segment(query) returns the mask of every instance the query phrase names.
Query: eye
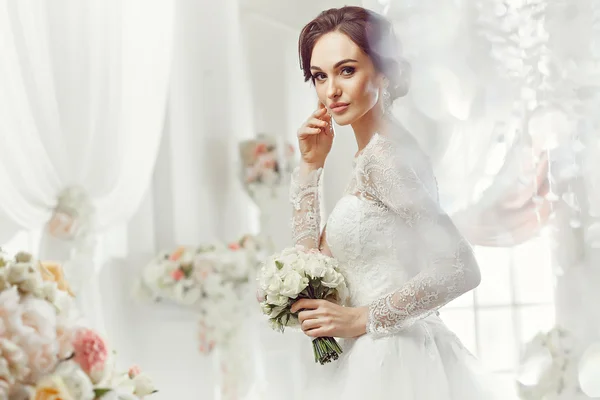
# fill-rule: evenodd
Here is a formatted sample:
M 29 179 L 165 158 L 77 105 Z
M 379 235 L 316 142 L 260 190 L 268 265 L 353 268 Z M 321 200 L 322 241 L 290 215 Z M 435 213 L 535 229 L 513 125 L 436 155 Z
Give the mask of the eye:
M 348 76 L 352 75 L 355 71 L 355 68 L 350 66 L 345 66 L 347 67 L 343 67 L 341 71 L 342 75 Z
M 316 81 L 323 81 L 326 77 L 327 76 L 323 73 L 319 73 L 321 72 L 313 74 L 313 79 Z

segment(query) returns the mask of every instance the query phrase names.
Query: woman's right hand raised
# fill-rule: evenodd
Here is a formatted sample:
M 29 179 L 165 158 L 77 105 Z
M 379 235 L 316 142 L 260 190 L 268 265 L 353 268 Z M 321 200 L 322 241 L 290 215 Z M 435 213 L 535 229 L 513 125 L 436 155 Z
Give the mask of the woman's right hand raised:
M 327 110 L 321 102 L 318 108 L 305 122 L 299 129 L 297 133 L 302 162 L 318 168 L 323 167 L 327 156 L 331 149 L 334 137 L 334 133 L 331 121 L 331 116 L 327 114 Z

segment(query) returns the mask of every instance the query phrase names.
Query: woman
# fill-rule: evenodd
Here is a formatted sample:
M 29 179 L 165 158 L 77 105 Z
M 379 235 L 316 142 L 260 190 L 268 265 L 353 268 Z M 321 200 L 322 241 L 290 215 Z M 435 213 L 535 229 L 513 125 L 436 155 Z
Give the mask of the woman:
M 340 261 L 349 287 L 350 297 L 346 307 L 322 300 L 299 300 L 291 311 L 298 312 L 303 332 L 309 337 L 332 336 L 342 338 L 344 353 L 340 359 L 325 367 L 315 365 L 315 375 L 307 386 L 308 391 L 319 398 L 344 399 L 460 400 L 493 398 L 490 390 L 471 368 L 474 359 L 438 317 L 437 310 L 452 300 L 476 287 L 480 281 L 479 269 L 471 249 L 439 205 L 437 187 L 429 161 L 412 136 L 390 116 L 389 109 L 393 100 L 405 94 L 407 69 L 397 53 L 399 48 L 390 23 L 381 16 L 359 7 L 344 7 L 323 12 L 303 29 L 299 42 L 300 59 L 305 78 L 313 83 L 321 105 L 298 130 L 298 138 L 302 159 L 293 176 L 290 198 L 295 210 L 292 224 L 295 243 L 308 248 L 316 248 Z M 353 172 L 345 194 L 332 212 L 322 233 L 320 229 L 319 190 L 323 168 L 333 142 L 332 118 L 338 125 L 351 125 L 358 145 Z

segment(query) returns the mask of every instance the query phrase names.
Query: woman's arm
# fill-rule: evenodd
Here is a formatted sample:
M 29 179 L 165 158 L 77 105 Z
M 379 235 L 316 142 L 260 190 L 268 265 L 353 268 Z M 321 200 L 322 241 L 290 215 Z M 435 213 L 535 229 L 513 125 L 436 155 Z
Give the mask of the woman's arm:
M 369 306 L 366 333 L 382 336 L 399 332 L 435 312 L 441 307 L 463 294 L 477 287 L 480 281 L 480 272 L 471 248 L 467 241 L 463 238 L 446 213 L 440 208 L 437 198 L 437 193 L 429 193 L 412 166 L 419 164 L 407 162 L 416 154 L 395 154 L 395 152 L 383 151 L 383 154 L 375 155 L 366 161 L 362 171 L 366 190 L 370 196 L 380 201 L 388 208 L 400 217 L 400 223 L 408 227 L 427 261 L 427 268 L 394 291 L 376 300 Z
M 295 245 L 300 245 L 307 249 L 319 248 L 320 240 L 320 192 L 322 172 L 322 167 L 312 166 L 302 162 L 294 171 L 291 178 L 290 195 L 290 201 L 293 207 L 291 223 L 293 241 Z

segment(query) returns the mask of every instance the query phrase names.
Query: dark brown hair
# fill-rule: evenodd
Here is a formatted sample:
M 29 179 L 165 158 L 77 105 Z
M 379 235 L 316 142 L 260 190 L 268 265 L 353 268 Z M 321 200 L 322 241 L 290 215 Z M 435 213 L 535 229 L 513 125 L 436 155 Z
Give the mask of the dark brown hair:
M 349 37 L 372 61 L 376 69 L 384 75 L 389 81 L 388 90 L 391 96 L 392 100 L 405 95 L 408 90 L 408 77 L 410 70 L 408 63 L 401 57 L 401 47 L 390 22 L 384 17 L 372 11 L 357 6 L 348 6 L 340 8 L 325 10 L 302 29 L 299 39 L 299 50 L 300 66 L 304 74 L 305 81 L 313 80 L 310 66 L 313 48 L 320 37 L 334 31 L 340 31 Z

